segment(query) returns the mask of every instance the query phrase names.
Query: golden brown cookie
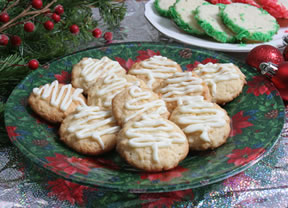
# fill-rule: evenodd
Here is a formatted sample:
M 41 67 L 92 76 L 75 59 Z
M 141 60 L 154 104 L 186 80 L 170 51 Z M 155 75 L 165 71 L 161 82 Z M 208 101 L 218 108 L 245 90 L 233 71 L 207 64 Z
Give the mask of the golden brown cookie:
M 80 62 L 73 66 L 72 72 L 72 76 L 71 80 L 73 87 L 79 88 L 83 89 L 85 94 L 86 94 L 88 90 L 98 79 L 106 76 L 113 73 L 113 74 L 117 74 L 122 75 L 126 74 L 126 70 L 120 66 L 120 65 L 117 61 L 113 61 L 107 57 L 102 57 L 100 60 L 91 58 L 83 58 Z
M 178 72 L 173 75 L 162 82 L 160 86 L 156 89 L 155 88 L 155 92 L 162 94 L 162 98 L 166 103 L 167 108 L 171 113 L 177 106 L 182 104 L 184 100 L 190 99 L 191 96 L 199 95 L 204 97 L 205 100 L 211 101 L 211 96 L 209 92 L 209 89 L 204 81 L 198 76 L 193 72 Z
M 239 95 L 242 91 L 244 84 L 246 84 L 245 76 L 237 66 L 231 63 L 219 64 L 220 63 L 214 64 L 210 62 L 204 65 L 200 63 L 193 71 L 205 81 L 209 88 L 210 92 L 212 96 L 212 101 L 220 104 L 224 104 L 231 101 Z
M 75 112 L 66 117 L 63 121 L 59 129 L 60 139 L 62 141 L 77 152 L 89 155 L 98 155 L 106 152 L 111 150 L 115 147 L 116 143 L 116 136 L 120 128 L 116 123 L 115 119 L 114 119 L 110 110 L 106 111 L 100 110 L 100 108 L 96 106 L 82 106 L 77 108 Z
M 116 149 L 120 154 L 130 165 L 143 170 L 151 172 L 168 170 L 177 166 L 179 162 L 183 160 L 187 155 L 189 150 L 189 146 L 185 135 L 177 125 L 172 122 L 157 115 L 144 115 L 136 121 L 131 121 L 125 124 L 123 128 L 119 133 L 117 137 L 117 144 Z
M 59 84 L 57 80 L 56 80 L 50 84 L 47 84 L 38 88 L 34 88 L 32 92 L 29 97 L 28 102 L 32 109 L 38 114 L 45 119 L 53 123 L 57 123 L 61 122 L 64 118 L 75 110 L 77 106 L 82 105 L 86 105 L 86 99 L 82 94 L 83 90 L 78 88 L 77 89 L 73 88 L 71 84 L 63 85 L 64 84 Z
M 160 85 L 160 82 L 166 79 L 172 75 L 176 72 L 182 72 L 182 69 L 180 65 L 173 61 L 165 57 L 159 56 L 154 56 L 150 58 L 140 62 L 135 63 L 132 67 L 128 72 L 128 74 L 134 75 L 138 78 L 143 80 L 147 84 L 148 88 L 152 89 L 152 90 L 156 88 Z
M 230 119 L 226 111 L 217 104 L 206 101 L 200 96 L 195 96 L 188 101 L 184 101 L 183 105 L 178 106 L 173 112 L 170 119 L 181 128 L 187 137 L 189 142 L 190 150 L 203 150 L 212 149 L 216 148 L 225 143 L 229 135 L 231 129 L 230 126 Z
M 158 95 L 153 92 L 149 89 L 141 88 L 137 86 L 133 85 L 117 94 L 112 101 L 112 111 L 115 118 L 120 126 L 122 126 L 130 120 L 134 120 L 143 115 L 144 114 L 148 115 L 149 114 L 157 114 L 165 118 L 169 118 L 169 113 L 167 109 L 164 101 L 160 99 Z

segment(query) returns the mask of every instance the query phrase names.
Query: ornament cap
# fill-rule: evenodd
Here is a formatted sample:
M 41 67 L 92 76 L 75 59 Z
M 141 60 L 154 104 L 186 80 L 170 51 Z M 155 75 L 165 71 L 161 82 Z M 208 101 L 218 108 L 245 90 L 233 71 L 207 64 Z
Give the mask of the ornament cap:
M 274 64 L 271 62 L 264 62 L 260 64 L 259 67 L 261 71 L 261 74 L 266 76 L 271 79 L 276 73 L 276 72 L 278 69 L 278 65 Z

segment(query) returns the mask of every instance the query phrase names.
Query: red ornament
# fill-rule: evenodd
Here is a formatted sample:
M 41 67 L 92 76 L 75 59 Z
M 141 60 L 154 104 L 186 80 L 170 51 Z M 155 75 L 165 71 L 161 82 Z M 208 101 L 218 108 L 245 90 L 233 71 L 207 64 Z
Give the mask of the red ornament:
M 32 4 L 33 8 L 38 9 L 42 8 L 43 4 L 42 0 L 32 0 L 31 6 Z
M 97 28 L 92 31 L 92 35 L 96 38 L 100 38 L 102 34 L 102 33 L 101 29 Z
M 79 27 L 75 24 L 73 25 L 71 25 L 69 29 L 70 29 L 70 32 L 74 34 L 78 34 L 80 30 L 79 31 Z
M 9 40 L 9 37 L 6 35 L 2 34 L 1 36 L 0 34 L 0 45 L 4 45 L 4 46 L 8 44 Z
M 9 13 L 3 12 L 5 13 L 1 13 L 0 16 L 0 22 L 7 23 L 10 19 L 9 15 L 7 14 Z
M 246 58 L 246 63 L 251 66 L 257 68 L 259 71 L 259 65 L 264 62 L 271 62 L 278 65 L 279 64 L 284 61 L 283 55 L 281 54 L 280 50 L 270 45 L 261 45 L 256 47 L 251 50 Z
M 24 30 L 27 32 L 33 32 L 35 28 L 35 27 L 34 23 L 30 22 L 28 22 L 24 24 Z
M 34 59 L 30 60 L 28 63 L 28 67 L 33 70 L 37 69 L 39 67 L 39 63 L 38 60 Z
M 55 13 L 53 13 L 51 17 L 54 21 L 56 23 L 58 23 L 61 19 L 60 15 L 59 15 Z
M 113 33 L 111 32 L 105 32 L 104 37 L 105 40 L 107 41 L 111 41 L 113 38 Z
M 64 7 L 63 6 L 59 4 L 60 5 L 57 5 L 54 9 L 55 13 L 59 15 L 62 15 L 64 12 Z
M 11 43 L 16 46 L 22 45 L 21 44 L 22 41 L 20 37 L 16 35 L 13 35 L 11 39 Z
M 54 26 L 54 23 L 51 21 L 49 20 L 45 22 L 44 25 L 45 29 L 51 31 L 49 30 L 53 30 Z

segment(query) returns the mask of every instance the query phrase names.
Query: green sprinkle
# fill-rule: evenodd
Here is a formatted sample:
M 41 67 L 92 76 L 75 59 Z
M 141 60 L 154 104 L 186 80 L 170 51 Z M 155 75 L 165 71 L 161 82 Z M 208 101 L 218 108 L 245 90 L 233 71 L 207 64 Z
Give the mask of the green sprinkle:
M 240 19 L 243 21 L 245 21 L 244 16 L 246 14 L 242 13 L 240 15 Z

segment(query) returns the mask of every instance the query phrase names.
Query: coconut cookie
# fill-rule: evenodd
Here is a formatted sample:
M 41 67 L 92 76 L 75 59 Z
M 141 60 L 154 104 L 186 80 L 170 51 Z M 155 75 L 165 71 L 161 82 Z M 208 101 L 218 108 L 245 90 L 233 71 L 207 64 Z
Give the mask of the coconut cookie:
M 111 150 L 115 147 L 116 143 L 116 135 L 120 129 L 112 115 L 112 111 L 104 111 L 99 109 L 101 108 L 94 106 L 86 106 L 84 107 L 78 107 L 76 111 L 65 118 L 62 123 L 59 130 L 60 140 L 67 144 L 71 148 L 80 153 L 91 155 L 98 155 Z
M 139 86 L 143 88 L 147 88 L 146 84 L 141 80 L 131 75 L 126 75 L 120 76 L 116 74 L 111 74 L 101 79 L 100 79 L 93 85 L 88 89 L 88 96 L 87 101 L 88 105 L 97 106 L 107 109 L 111 110 L 112 108 L 112 99 L 119 93 L 124 89 L 130 86 L 135 85 Z
M 78 88 L 77 89 L 73 88 L 71 84 L 63 85 L 64 84 L 59 84 L 57 79 L 50 84 L 46 84 L 38 88 L 34 88 L 32 92 L 29 97 L 28 102 L 32 109 L 38 114 L 45 119 L 53 123 L 61 122 L 64 118 L 75 110 L 77 106 L 82 105 L 86 105 L 86 99 L 82 94 L 83 90 Z
M 177 166 L 179 162 L 183 160 L 187 156 L 189 149 L 187 138 L 178 126 L 169 120 L 154 115 L 146 116 L 146 115 L 136 121 L 132 121 L 125 124 L 123 128 L 119 133 L 117 139 L 117 144 L 116 149 L 125 160 L 134 167 L 151 172 L 168 170 Z
M 159 88 L 156 89 L 156 92 L 161 94 L 162 95 L 162 99 L 166 102 L 167 109 L 171 112 L 178 106 L 176 105 L 180 105 L 184 102 L 182 101 L 189 99 L 194 96 L 199 95 L 204 97 L 204 99 L 209 101 L 211 100 L 211 96 L 209 92 L 209 89 L 204 81 L 197 75 L 193 72 L 178 72 L 173 75 L 162 82 Z
M 173 5 L 176 1 L 177 0 L 155 0 L 154 5 L 155 8 L 160 15 L 166 17 L 170 17 L 169 7 Z
M 161 56 L 154 56 L 150 58 L 134 64 L 130 70 L 129 69 L 128 74 L 134 75 L 138 78 L 141 79 L 147 84 L 148 88 L 153 89 L 157 88 L 160 84 L 160 82 L 164 80 L 175 73 L 176 72 L 182 72 L 182 69 L 180 65 L 173 61 L 165 57 Z
M 198 23 L 206 33 L 208 35 L 212 37 L 216 40 L 220 42 L 226 43 L 229 42 L 235 42 L 236 38 L 235 37 L 235 33 L 234 33 L 228 28 L 226 26 L 223 22 L 220 16 L 219 17 L 220 10 L 219 6 L 211 4 L 206 4 L 199 6 L 196 10 L 195 15 L 195 19 L 196 19 Z
M 237 66 L 231 63 L 226 63 L 220 64 L 218 63 L 214 64 L 210 62 L 204 65 L 200 64 L 192 71 L 194 72 L 205 81 L 209 88 L 210 93 L 212 96 L 212 101 L 220 104 L 224 104 L 231 101 L 239 95 L 242 91 L 244 84 L 246 83 L 245 76 Z
M 164 101 L 160 99 L 158 95 L 153 92 L 149 89 L 145 89 L 134 85 L 124 90 L 114 97 L 112 101 L 112 108 L 113 114 L 118 122 L 118 124 L 122 126 L 130 120 L 134 120 L 140 117 L 144 114 L 148 115 L 149 114 L 157 114 L 165 118 L 168 118 L 169 114 Z
M 224 6 L 220 13 L 222 19 L 225 25 L 231 29 L 236 34 L 236 38 L 240 40 L 244 39 L 251 41 L 263 42 L 272 40 L 273 35 L 277 33 L 279 26 L 275 18 L 269 14 L 269 13 L 262 9 L 257 8 L 257 7 L 246 4 L 238 3 L 233 3 Z
M 203 150 L 212 149 L 216 148 L 225 143 L 229 135 L 230 131 L 230 119 L 226 111 L 216 104 L 206 101 L 200 96 L 195 96 L 195 97 L 186 102 L 186 100 L 183 105 L 177 107 L 173 112 L 170 118 L 170 120 L 177 124 L 183 131 L 187 137 L 189 142 L 190 150 Z
M 102 57 L 100 60 L 96 59 L 88 58 L 84 58 L 77 64 L 73 66 L 72 72 L 72 76 L 71 81 L 73 86 L 78 88 L 82 88 L 87 95 L 87 93 L 88 89 L 100 78 L 104 77 L 112 73 L 122 75 L 126 74 L 126 70 L 120 66 L 120 65 L 117 61 L 113 61 L 107 57 Z
M 197 22 L 194 16 L 194 13 L 197 7 L 207 2 L 203 0 L 177 0 L 174 6 L 170 7 L 169 12 L 170 10 L 170 15 L 176 24 L 178 26 L 186 32 L 197 35 L 204 35 L 205 33 L 204 31 Z

